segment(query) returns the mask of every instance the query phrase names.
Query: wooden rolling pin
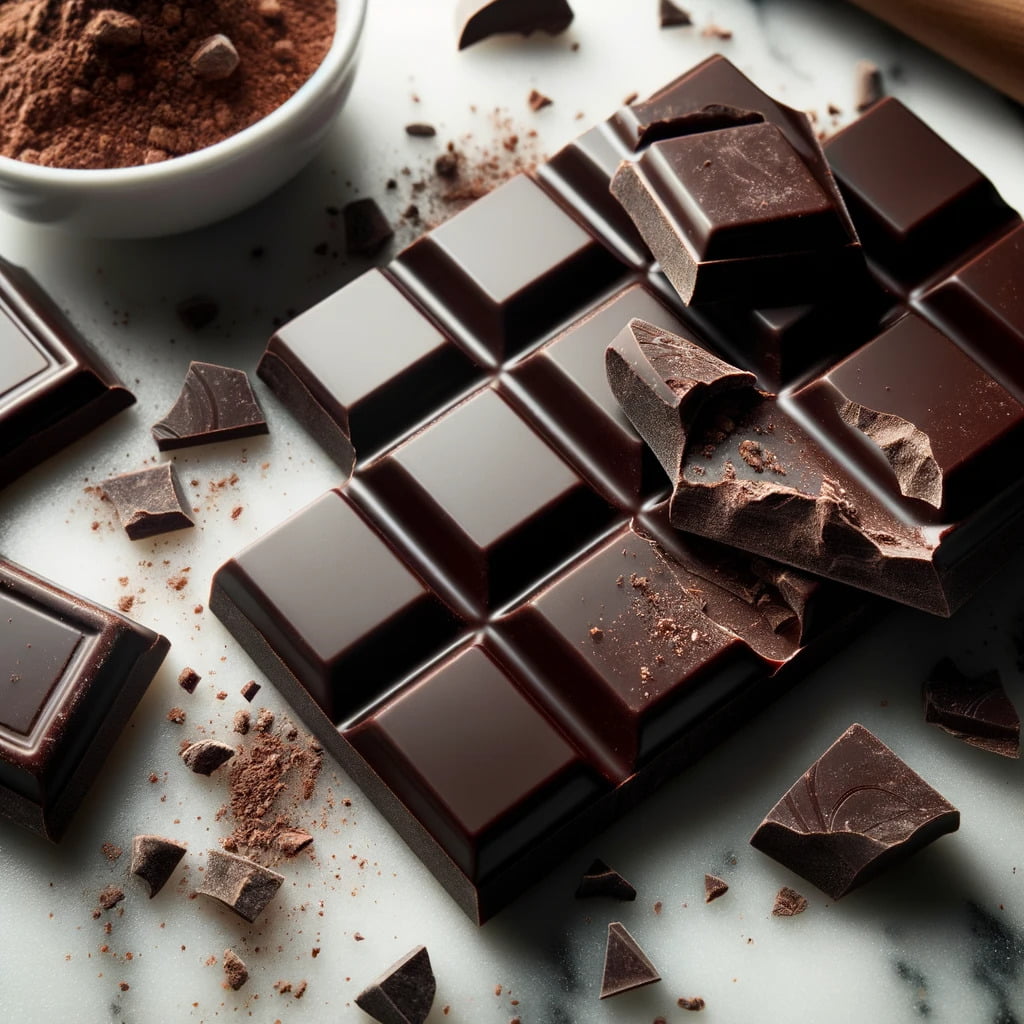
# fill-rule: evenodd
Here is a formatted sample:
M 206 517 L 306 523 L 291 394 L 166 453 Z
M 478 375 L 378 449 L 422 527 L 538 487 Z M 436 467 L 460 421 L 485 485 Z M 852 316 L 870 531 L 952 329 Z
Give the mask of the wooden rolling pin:
M 852 0 L 859 6 L 966 69 L 1019 102 L 1024 103 L 1024 0 Z

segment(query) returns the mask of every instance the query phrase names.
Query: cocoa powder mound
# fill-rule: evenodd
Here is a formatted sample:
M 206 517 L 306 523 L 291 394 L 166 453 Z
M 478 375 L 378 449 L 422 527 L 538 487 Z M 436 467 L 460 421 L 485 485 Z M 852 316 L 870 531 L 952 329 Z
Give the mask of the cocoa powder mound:
M 206 0 L 194 3 L 153 0 L 12 0 L 0 4 L 0 154 L 38 164 L 68 168 L 110 168 L 152 163 L 198 150 L 228 137 L 269 114 L 293 94 L 321 63 L 334 35 L 336 0 Z

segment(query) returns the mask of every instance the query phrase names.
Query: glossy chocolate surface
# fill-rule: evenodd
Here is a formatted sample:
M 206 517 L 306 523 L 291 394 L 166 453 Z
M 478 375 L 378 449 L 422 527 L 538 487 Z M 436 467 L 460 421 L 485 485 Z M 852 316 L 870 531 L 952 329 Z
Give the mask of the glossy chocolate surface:
M 64 591 L 12 563 L 0 560 L 0 814 L 53 840 L 58 839 L 170 647 L 166 639 L 116 613 Z
M 90 350 L 84 339 L 25 271 L 0 259 L 0 456 L 0 488 L 133 403 L 135 398 Z
M 353 476 L 229 561 L 216 574 L 210 605 L 470 915 L 484 920 L 593 832 L 732 729 L 828 645 L 862 600 L 843 590 L 675 531 L 668 524 L 663 473 L 619 408 L 604 373 L 604 349 L 625 321 L 639 315 L 684 331 L 688 314 L 642 254 L 598 215 L 599 195 L 588 187 L 603 174 L 604 201 L 623 142 L 608 125 L 584 138 L 595 163 L 566 150 L 532 177 L 517 177 L 418 241 L 383 270 L 372 271 L 276 332 L 260 366 L 261 375 Z

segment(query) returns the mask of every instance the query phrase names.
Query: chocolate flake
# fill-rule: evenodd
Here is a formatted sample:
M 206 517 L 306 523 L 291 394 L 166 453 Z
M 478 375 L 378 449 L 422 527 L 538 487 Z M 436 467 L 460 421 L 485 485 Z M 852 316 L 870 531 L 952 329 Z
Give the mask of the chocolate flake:
M 231 989 L 237 991 L 246 983 L 249 977 L 248 971 L 245 962 L 229 947 L 223 953 L 223 966 L 226 982 Z
M 1007 757 L 1016 758 L 1020 757 L 1020 721 L 1017 711 L 1007 695 L 997 671 L 986 672 L 976 677 L 967 677 L 949 658 L 939 662 L 931 671 L 924 685 L 925 720 L 938 726 L 952 735 L 974 746 Z
M 275 845 L 285 857 L 293 857 L 313 843 L 313 836 L 305 830 L 300 828 L 295 828 L 280 832 L 275 839 Z
M 835 900 L 936 838 L 959 828 L 959 812 L 868 730 L 856 723 L 833 743 L 775 805 L 752 836 L 751 844 L 803 877 Z
M 218 740 L 203 740 L 187 746 L 182 752 L 180 756 L 187 766 L 195 773 L 208 776 L 236 754 L 235 748 Z
M 171 463 L 163 463 L 146 469 L 109 478 L 100 485 L 103 493 L 114 505 L 122 525 L 131 541 L 144 539 L 175 530 L 192 527 L 194 523 L 185 510 L 185 503 Z
M 151 430 L 160 451 L 173 450 L 197 445 L 266 434 L 268 427 L 245 371 L 213 364 L 193 361 L 188 368 L 181 391 L 172 409 Z
M 222 902 L 250 923 L 256 920 L 276 894 L 284 880 L 283 876 L 246 858 L 214 849 L 210 849 L 207 855 L 207 867 L 198 892 Z
M 566 30 L 573 20 L 573 11 L 566 0 L 490 0 L 482 3 L 478 0 L 458 0 L 456 8 L 456 19 L 458 31 L 458 48 L 461 50 L 492 35 L 506 33 L 520 33 L 526 36 L 535 31 L 543 31 L 551 35 L 557 35 Z
M 584 874 L 575 893 L 576 898 L 608 897 L 624 901 L 632 901 L 636 899 L 636 890 L 626 879 L 600 859 L 595 859 Z
M 434 1001 L 436 990 L 436 983 L 426 947 L 421 945 L 415 948 L 357 995 L 355 1001 L 360 1008 L 381 1024 L 421 1024 L 426 1020 Z
M 790 917 L 803 913 L 808 907 L 808 900 L 794 889 L 784 886 L 777 892 L 771 912 L 773 916 L 782 917 Z
M 436 136 L 436 128 L 430 124 L 417 122 L 408 124 L 405 127 L 406 134 L 412 137 L 423 138 L 428 138 Z
M 621 923 L 613 922 L 608 925 L 607 942 L 601 988 L 600 998 L 605 999 L 661 980 L 657 970 L 635 940 Z
M 125 898 L 125 893 L 120 887 L 113 885 L 108 885 L 99 893 L 98 900 L 98 905 L 101 910 L 110 910 Z
M 154 897 L 166 883 L 186 852 L 186 847 L 172 840 L 155 835 L 145 834 L 133 837 L 130 873 L 139 877 L 148 884 L 150 898 Z
M 727 883 L 719 877 L 705 873 L 704 878 L 705 904 L 709 903 L 722 896 L 728 891 L 729 887 Z

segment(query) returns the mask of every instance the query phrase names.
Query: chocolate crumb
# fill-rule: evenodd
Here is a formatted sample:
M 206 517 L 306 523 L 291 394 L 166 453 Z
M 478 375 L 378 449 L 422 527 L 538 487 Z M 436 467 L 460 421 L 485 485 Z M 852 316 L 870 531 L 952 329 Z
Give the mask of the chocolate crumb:
M 725 41 L 733 39 L 733 34 L 732 30 L 724 28 L 712 22 L 703 28 L 701 33 L 704 37 L 715 38 Z
M 249 976 L 245 963 L 231 948 L 224 950 L 223 959 L 223 966 L 226 982 L 232 990 L 238 991 L 247 981 Z
M 436 136 L 436 129 L 433 125 L 426 123 L 416 122 L 405 125 L 405 130 L 406 134 L 413 137 L 428 138 Z
M 178 682 L 182 689 L 192 695 L 202 677 L 190 667 L 186 667 L 180 674 L 178 678 Z
M 677 1001 L 677 1005 L 682 1009 L 690 1011 L 700 1011 L 704 1009 L 706 1005 L 705 1000 L 700 996 L 688 998 L 686 997 L 680 997 Z
M 266 708 L 260 708 L 258 712 L 254 727 L 257 732 L 264 733 L 268 732 L 273 725 L 275 720 L 275 716 L 273 712 Z
M 278 834 L 275 839 L 275 845 L 285 857 L 293 857 L 313 843 L 313 836 L 304 829 L 289 829 Z
M 193 772 L 207 776 L 220 767 L 235 755 L 235 748 L 216 740 L 204 740 L 191 744 L 182 751 L 180 756 L 185 763 Z
M 716 876 L 706 873 L 704 877 L 705 903 L 709 903 L 725 894 L 729 888 L 728 884 L 722 879 Z
M 245 700 L 251 702 L 254 698 L 261 688 L 260 684 L 256 683 L 255 680 L 249 680 L 241 689 L 241 694 Z
M 166 716 L 167 720 L 175 724 L 183 724 L 186 720 L 186 712 L 179 707 L 173 707 L 168 711 Z
M 604 634 L 603 630 L 599 627 L 590 627 L 589 633 L 592 638 L 596 641 L 603 639 Z
M 108 842 L 101 843 L 101 852 L 106 859 L 112 862 L 116 862 L 123 854 L 123 849 L 115 844 Z
M 797 891 L 789 887 L 784 886 L 776 893 L 774 904 L 771 912 L 773 916 L 781 916 L 786 917 L 798 915 L 806 910 L 809 902 Z
M 551 98 L 541 93 L 535 89 L 531 89 L 527 99 L 528 106 L 531 111 L 536 112 L 548 106 L 552 105 L 553 102 Z
M 248 734 L 251 720 L 249 712 L 242 710 L 238 710 L 233 717 L 233 731 L 243 736 Z
M 125 898 L 125 893 L 121 888 L 114 885 L 109 885 L 100 892 L 98 898 L 98 905 L 101 910 L 110 910 Z
M 223 701 L 227 699 L 228 695 L 226 691 L 221 690 L 215 694 L 215 698 L 219 701 Z
M 123 595 L 118 598 L 117 605 L 120 612 L 125 613 L 130 612 L 134 604 L 135 600 L 134 595 Z

